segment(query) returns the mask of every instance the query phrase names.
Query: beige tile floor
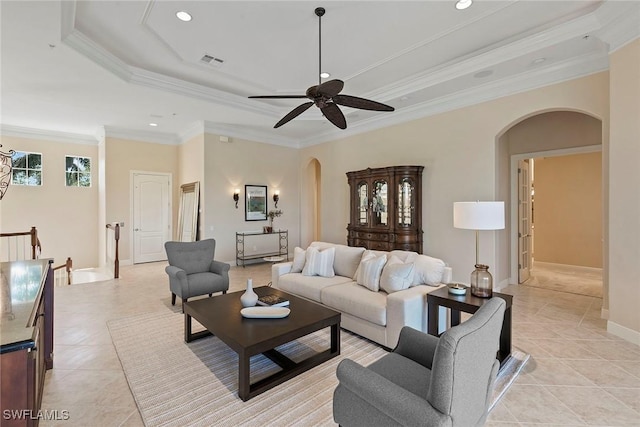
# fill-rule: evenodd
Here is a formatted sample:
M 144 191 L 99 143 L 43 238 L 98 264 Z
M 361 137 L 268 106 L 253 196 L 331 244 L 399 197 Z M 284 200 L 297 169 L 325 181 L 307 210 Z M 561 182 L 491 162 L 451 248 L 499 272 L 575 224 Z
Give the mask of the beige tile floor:
M 492 426 L 627 425 L 640 425 L 640 348 L 605 332 L 605 320 L 600 319 L 601 299 L 592 297 L 522 286 L 513 285 L 502 291 L 514 295 L 514 345 L 532 355 L 529 364 L 490 416 L 487 424 Z M 47 372 L 42 409 L 68 411 L 69 420 L 56 422 L 42 422 L 41 425 L 84 426 L 142 426 L 142 422 L 110 338 L 106 324 L 108 320 L 151 311 L 179 310 L 179 306 L 171 307 L 164 262 L 122 267 L 120 279 L 108 281 L 59 287 L 55 291 L 55 346 L 54 369 Z M 249 276 L 255 284 L 266 284 L 270 279 L 270 265 L 264 264 L 244 268 L 231 267 L 231 290 L 240 290 Z

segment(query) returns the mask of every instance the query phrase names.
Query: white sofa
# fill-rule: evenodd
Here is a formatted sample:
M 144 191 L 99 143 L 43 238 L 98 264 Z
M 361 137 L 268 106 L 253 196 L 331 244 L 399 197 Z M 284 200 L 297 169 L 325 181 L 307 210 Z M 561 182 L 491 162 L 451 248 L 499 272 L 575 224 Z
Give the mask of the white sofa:
M 293 262 L 280 263 L 272 266 L 272 286 L 287 292 L 327 306 L 342 313 L 340 326 L 389 348 L 394 348 L 397 343 L 400 331 L 405 325 L 427 332 L 427 312 L 426 295 L 446 283 L 451 282 L 452 270 L 440 260 L 408 251 L 367 251 L 363 248 L 314 241 L 310 246 L 322 251 L 334 247 L 333 267 L 334 277 L 310 276 L 299 272 L 305 262 L 305 252 L 297 247 Z M 389 259 L 393 256 L 399 258 L 404 264 L 413 264 L 412 284 L 409 288 L 388 293 L 383 290 L 374 291 L 356 282 L 356 273 L 364 254 L 366 259 L 384 254 Z M 443 309 L 438 315 L 444 316 L 447 312 Z M 427 281 L 432 285 L 421 284 Z

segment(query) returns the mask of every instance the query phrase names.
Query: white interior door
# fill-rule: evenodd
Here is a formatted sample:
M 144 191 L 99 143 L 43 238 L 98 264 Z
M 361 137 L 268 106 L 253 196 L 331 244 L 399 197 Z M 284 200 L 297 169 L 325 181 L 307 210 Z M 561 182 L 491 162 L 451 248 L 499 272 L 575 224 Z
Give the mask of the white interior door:
M 529 159 L 519 160 L 518 173 L 518 244 L 519 248 L 518 275 L 518 283 L 522 283 L 529 279 L 532 259 L 531 248 L 532 227 L 531 220 L 531 184 L 529 164 Z
M 133 173 L 133 230 L 134 234 L 133 241 L 133 264 L 140 263 L 167 260 L 164 244 L 171 237 L 171 224 L 170 219 L 171 215 L 170 192 L 170 177 L 166 174 Z

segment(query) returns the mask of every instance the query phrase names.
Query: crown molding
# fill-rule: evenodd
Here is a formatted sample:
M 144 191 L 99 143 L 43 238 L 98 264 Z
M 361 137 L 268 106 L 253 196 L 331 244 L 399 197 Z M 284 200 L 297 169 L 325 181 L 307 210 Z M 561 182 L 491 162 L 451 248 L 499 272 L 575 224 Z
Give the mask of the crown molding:
M 370 97 L 387 101 L 420 90 L 460 77 L 482 70 L 491 68 L 498 64 L 547 47 L 556 44 L 561 41 L 566 41 L 596 30 L 600 28 L 600 24 L 594 14 L 590 14 L 574 19 L 564 24 L 506 44 L 497 45 L 486 47 L 482 53 L 473 53 L 465 58 L 453 60 L 440 66 L 435 70 L 428 70 L 367 94 L 365 97 Z
M 179 145 L 181 142 L 180 138 L 176 135 L 171 133 L 167 133 L 147 131 L 129 129 L 110 126 L 104 126 L 104 132 L 105 138 L 113 138 L 126 139 L 159 144 L 168 145 Z
M 209 121 L 203 121 L 204 133 L 221 135 L 258 142 L 287 147 L 292 148 L 300 148 L 299 140 L 288 137 L 278 136 L 270 133 L 248 129 L 241 126 L 237 126 L 214 123 Z
M 300 141 L 300 147 L 307 147 L 403 123 L 497 99 L 578 78 L 608 70 L 608 57 L 595 53 L 566 61 L 528 71 L 507 79 L 500 80 L 445 96 L 426 102 L 397 110 L 397 114 L 371 117 L 354 123 L 347 129 L 343 131 L 332 131 L 312 136 Z
M 626 9 L 620 13 L 619 7 L 613 7 L 612 2 L 608 1 L 595 12 L 598 19 L 602 24 L 602 29 L 599 33 L 599 38 L 609 44 L 609 53 L 612 53 L 632 41 L 640 37 L 640 3 L 636 2 L 629 2 L 623 3 Z M 617 6 L 621 4 L 619 1 Z
M 4 136 L 18 137 L 23 138 L 45 140 L 68 143 L 91 145 L 98 145 L 98 140 L 95 136 L 80 134 L 50 130 L 45 130 L 33 128 L 23 127 L 6 124 L 0 124 L 0 134 Z

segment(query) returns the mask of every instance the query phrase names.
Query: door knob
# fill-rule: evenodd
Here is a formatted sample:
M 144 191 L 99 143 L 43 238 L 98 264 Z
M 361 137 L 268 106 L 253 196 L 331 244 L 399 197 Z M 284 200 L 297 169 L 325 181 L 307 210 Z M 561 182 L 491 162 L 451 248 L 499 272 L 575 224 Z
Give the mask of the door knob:
M 137 228 L 135 228 L 134 231 L 139 231 L 139 229 Z

